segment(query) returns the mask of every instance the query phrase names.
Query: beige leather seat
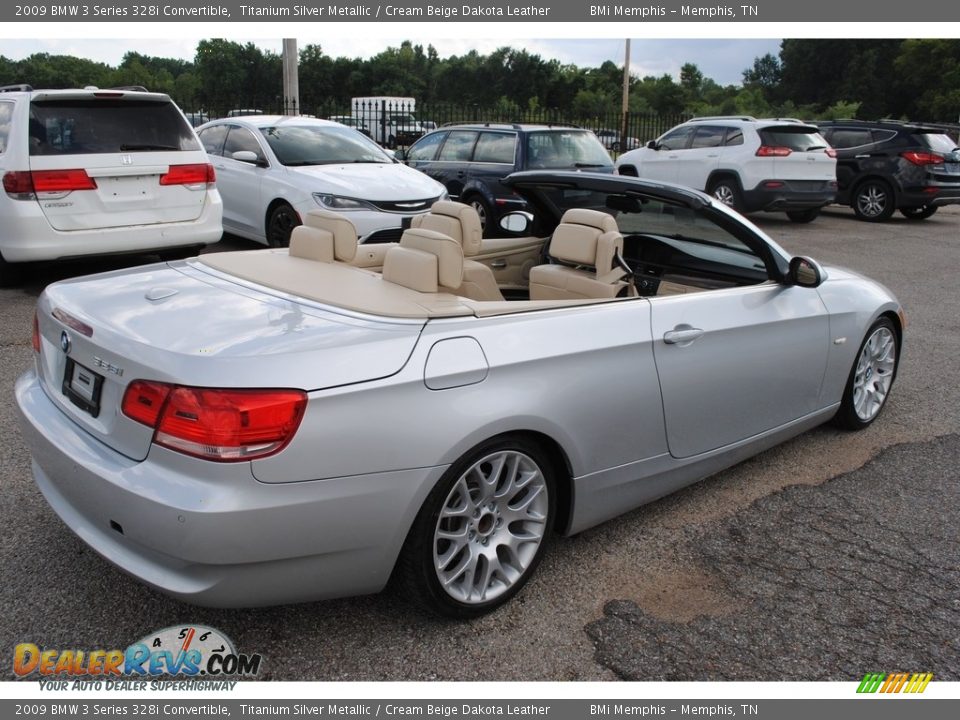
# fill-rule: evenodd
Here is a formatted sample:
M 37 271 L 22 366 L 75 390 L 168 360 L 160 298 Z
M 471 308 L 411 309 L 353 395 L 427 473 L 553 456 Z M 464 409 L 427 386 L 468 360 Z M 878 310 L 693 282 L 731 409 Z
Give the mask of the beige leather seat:
M 399 244 L 388 249 L 384 261 L 383 280 L 425 293 L 447 292 L 452 293 L 463 283 L 463 251 L 459 242 L 444 234 L 420 228 L 412 228 L 404 231 Z
M 430 212 L 412 218 L 410 227 L 435 231 L 451 237 L 461 245 L 464 257 L 462 285 L 454 293 L 477 301 L 504 301 L 491 268 L 470 258 L 480 252 L 482 243 L 482 228 L 478 214 L 474 208 L 466 204 L 450 201 L 437 201 L 431 207 Z
M 620 268 L 615 259 L 618 253 L 622 255 L 623 239 L 612 216 L 599 211 L 584 209 L 572 209 L 565 212 L 550 241 L 549 255 L 565 264 L 538 265 L 530 270 L 530 300 L 614 298 L 629 288 L 629 284 L 621 279 L 627 274 Z
M 336 261 L 349 263 L 354 260 L 357 250 L 358 239 L 355 227 L 348 219 L 341 214 L 322 210 L 312 210 L 303 217 L 304 224 L 293 229 L 290 240 L 289 253 L 291 257 L 300 257 L 321 262 L 332 262 Z

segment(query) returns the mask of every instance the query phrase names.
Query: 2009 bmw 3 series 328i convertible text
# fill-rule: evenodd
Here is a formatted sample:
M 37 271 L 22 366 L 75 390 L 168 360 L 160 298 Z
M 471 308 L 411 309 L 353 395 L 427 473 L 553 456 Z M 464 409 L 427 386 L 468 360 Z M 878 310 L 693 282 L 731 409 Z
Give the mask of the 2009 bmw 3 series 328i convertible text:
M 447 615 L 474 617 L 507 602 L 534 573 L 551 534 L 573 534 L 709 475 L 827 420 L 858 430 L 878 418 L 894 382 L 904 326 L 902 308 L 887 289 L 850 271 L 790 256 L 751 223 L 703 193 L 633 178 L 576 173 L 526 172 L 507 179 L 529 208 L 501 219 L 502 237 L 483 239 L 475 209 L 445 200 L 415 218 L 398 244 L 360 248 L 348 218 L 322 209 L 307 214 L 286 248 L 220 254 L 58 282 L 39 298 L 33 337 L 35 364 L 17 381 L 16 394 L 37 484 L 54 510 L 81 539 L 122 570 L 176 598 L 212 606 L 257 606 L 378 592 L 392 576 L 416 602 Z

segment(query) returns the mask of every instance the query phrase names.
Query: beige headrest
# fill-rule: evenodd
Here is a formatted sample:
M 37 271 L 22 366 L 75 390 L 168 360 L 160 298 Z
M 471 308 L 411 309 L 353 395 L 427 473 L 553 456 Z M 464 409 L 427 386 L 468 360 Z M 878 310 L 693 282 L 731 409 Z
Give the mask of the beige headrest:
M 333 244 L 333 251 L 334 259 L 343 262 L 351 262 L 356 255 L 358 238 L 355 226 L 346 216 L 331 211 L 318 209 L 307 212 L 303 218 L 304 226 L 327 232 L 330 236 Z M 293 254 L 293 239 L 291 235 L 291 254 Z
M 576 208 L 565 212 L 552 237 L 549 248 L 550 255 L 560 260 L 580 265 L 594 266 L 598 274 L 606 273 L 611 269 L 615 255 L 619 250 L 622 254 L 623 239 L 612 216 L 598 211 Z
M 460 243 L 465 257 L 472 257 L 480 252 L 482 240 L 482 228 L 479 216 L 473 207 L 465 204 L 451 201 L 437 201 L 431 207 L 429 213 L 413 217 L 411 223 L 411 227 L 430 230 L 447 235 Z
M 455 290 L 462 284 L 463 268 L 463 251 L 459 242 L 444 234 L 420 228 L 411 228 L 404 231 L 398 246 L 389 249 L 384 260 L 383 279 L 423 292 L 435 292 L 442 288 Z

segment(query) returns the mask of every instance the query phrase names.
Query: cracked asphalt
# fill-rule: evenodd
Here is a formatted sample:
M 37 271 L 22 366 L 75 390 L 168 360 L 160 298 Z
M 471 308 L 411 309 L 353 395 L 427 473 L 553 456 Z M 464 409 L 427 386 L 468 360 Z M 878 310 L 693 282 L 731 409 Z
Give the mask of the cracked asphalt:
M 572 538 L 556 539 L 532 582 L 511 604 L 490 616 L 461 624 L 418 615 L 392 589 L 375 596 L 276 608 L 235 611 L 202 609 L 175 602 L 138 584 L 90 552 L 55 516 L 34 486 L 9 393 L 15 378 L 30 363 L 30 321 L 36 296 L 47 281 L 105 268 L 104 262 L 30 269 L 21 286 L 0 291 L 0 383 L 8 392 L 0 408 L 0 438 L 0 657 L 27 640 L 51 648 L 123 648 L 154 630 L 183 623 L 209 624 L 231 637 L 240 650 L 264 655 L 263 680 L 551 680 L 860 679 L 865 672 L 933 672 L 938 679 L 960 679 L 957 462 L 960 457 L 960 288 L 954 272 L 960 265 L 960 208 L 949 208 L 922 222 L 896 218 L 882 225 L 857 222 L 846 209 L 830 209 L 809 225 L 794 225 L 778 215 L 754 216 L 756 223 L 792 252 L 856 269 L 888 285 L 903 301 L 910 321 L 898 379 L 883 417 L 863 433 L 846 433 L 825 425 L 680 492 Z M 251 247 L 230 239 L 220 247 Z M 0 677 L 11 677 L 11 665 L 5 665 Z

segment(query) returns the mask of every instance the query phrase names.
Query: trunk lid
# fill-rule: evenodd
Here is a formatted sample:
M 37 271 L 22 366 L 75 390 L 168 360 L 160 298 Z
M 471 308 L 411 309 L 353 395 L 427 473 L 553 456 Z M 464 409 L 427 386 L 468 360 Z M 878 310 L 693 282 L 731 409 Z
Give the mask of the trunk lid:
M 65 190 L 37 191 L 37 198 L 44 215 L 55 230 L 68 231 L 193 221 L 201 215 L 207 194 L 207 182 L 170 183 L 170 178 L 160 183 L 173 166 L 207 164 L 207 159 L 189 125 L 167 95 L 104 91 L 96 94 L 40 93 L 31 102 L 30 137 L 30 170 L 35 173 L 70 170 L 85 174 L 92 182 L 84 183 L 68 182 Z
M 143 379 L 199 387 L 228 388 L 295 388 L 309 391 L 372 380 L 392 375 L 404 366 L 416 343 L 424 321 L 362 319 L 293 300 L 206 273 L 186 263 L 156 265 L 55 283 L 46 289 L 37 304 L 41 339 L 40 374 L 48 395 L 72 419 L 110 447 L 135 460 L 147 457 L 154 430 L 125 416 L 121 410 L 122 395 L 132 380 Z

